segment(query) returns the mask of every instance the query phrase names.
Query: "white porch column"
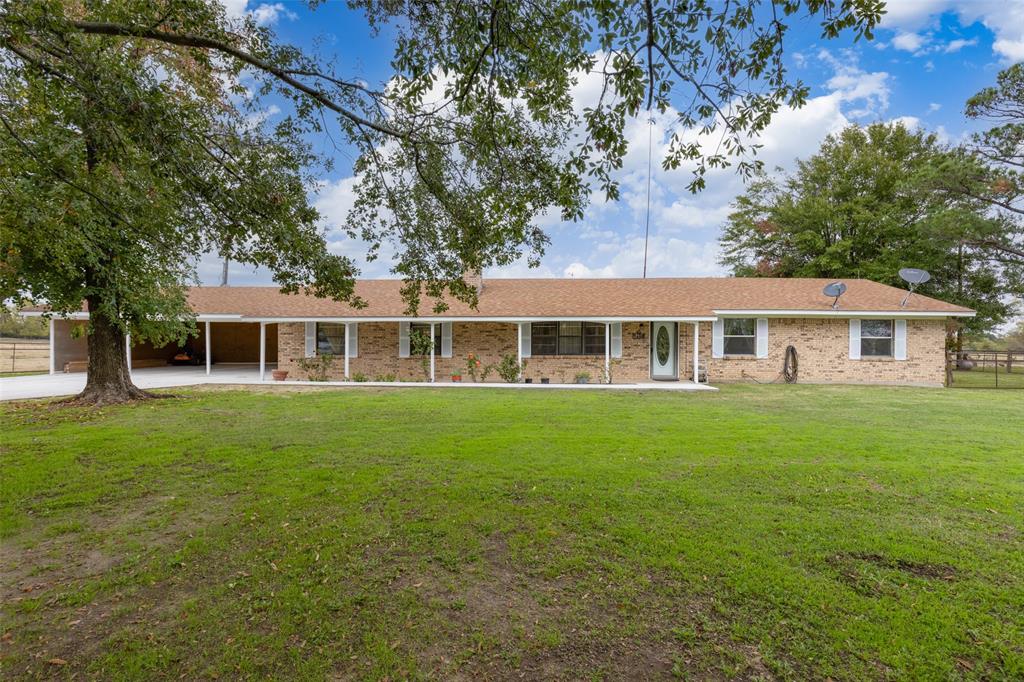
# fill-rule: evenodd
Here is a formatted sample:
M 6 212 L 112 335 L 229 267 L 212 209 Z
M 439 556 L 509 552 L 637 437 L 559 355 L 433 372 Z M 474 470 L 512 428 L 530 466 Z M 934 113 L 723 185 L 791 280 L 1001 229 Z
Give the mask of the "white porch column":
M 517 362 L 520 367 L 522 366 L 522 323 L 516 323 L 517 333 Z
M 344 364 L 344 376 L 347 381 L 350 377 L 350 365 L 349 361 L 350 353 L 350 339 L 351 323 L 345 323 Z
M 132 354 L 131 349 L 132 347 L 130 334 L 126 334 L 125 338 L 126 342 L 126 352 L 127 368 L 130 373 L 132 370 Z
M 265 380 L 266 348 L 266 322 L 260 322 L 260 343 L 259 366 L 259 378 L 261 382 Z
M 610 366 L 610 323 L 605 323 L 605 373 L 606 383 L 611 383 Z
M 210 376 L 211 370 L 211 323 L 207 320 L 205 323 L 205 331 L 204 335 L 205 339 L 205 350 L 206 374 Z
M 435 330 L 435 323 L 431 322 L 430 327 L 431 350 L 430 361 L 430 381 L 432 384 L 435 380 L 435 366 L 436 348 L 434 348 Z
M 699 322 L 694 322 L 693 325 L 694 332 L 693 353 L 693 380 L 695 384 L 699 384 L 699 376 L 698 372 L 699 368 L 698 358 L 699 348 Z
M 55 320 L 51 317 L 49 321 L 49 374 L 53 376 L 56 372 L 55 343 Z

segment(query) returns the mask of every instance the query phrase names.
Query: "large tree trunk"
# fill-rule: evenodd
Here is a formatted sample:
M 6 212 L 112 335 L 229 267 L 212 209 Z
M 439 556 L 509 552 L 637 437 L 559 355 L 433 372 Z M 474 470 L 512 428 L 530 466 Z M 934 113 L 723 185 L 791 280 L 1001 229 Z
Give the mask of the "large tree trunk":
M 104 314 L 96 312 L 90 312 L 88 343 L 88 361 L 87 382 L 84 390 L 74 398 L 71 402 L 93 405 L 103 405 L 155 397 L 153 395 L 136 387 L 132 382 L 127 364 L 127 354 L 125 338 L 119 327 Z M 100 309 L 98 299 L 89 298 L 89 311 L 96 311 Z

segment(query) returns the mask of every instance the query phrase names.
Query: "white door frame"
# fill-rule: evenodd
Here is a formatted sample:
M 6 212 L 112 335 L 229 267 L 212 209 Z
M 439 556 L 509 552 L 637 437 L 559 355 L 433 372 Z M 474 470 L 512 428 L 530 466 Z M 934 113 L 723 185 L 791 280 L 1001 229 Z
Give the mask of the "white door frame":
M 652 380 L 661 380 L 665 381 L 678 380 L 679 376 L 679 331 L 678 322 L 659 322 L 650 322 L 649 331 L 650 340 L 649 343 L 649 350 L 650 376 Z M 656 330 L 661 325 L 669 326 L 673 331 L 670 332 L 670 344 L 672 363 L 672 375 L 656 376 L 654 373 L 656 362 L 655 354 L 656 334 Z

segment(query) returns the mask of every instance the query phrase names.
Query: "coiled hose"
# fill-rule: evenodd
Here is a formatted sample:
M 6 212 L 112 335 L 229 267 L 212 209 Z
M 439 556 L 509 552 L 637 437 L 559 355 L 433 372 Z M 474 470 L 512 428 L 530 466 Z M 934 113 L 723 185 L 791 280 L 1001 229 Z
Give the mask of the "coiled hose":
M 798 354 L 793 344 L 786 347 L 784 365 L 782 373 L 786 384 L 791 384 L 797 383 L 798 377 Z

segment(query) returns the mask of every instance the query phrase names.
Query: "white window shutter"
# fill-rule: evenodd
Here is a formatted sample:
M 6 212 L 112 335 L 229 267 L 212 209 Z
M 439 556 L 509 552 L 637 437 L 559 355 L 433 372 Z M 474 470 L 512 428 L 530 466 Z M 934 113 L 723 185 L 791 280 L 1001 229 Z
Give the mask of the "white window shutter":
M 849 358 L 855 360 L 861 359 L 861 321 L 858 319 L 849 319 Z
M 410 341 L 409 337 L 410 331 L 410 322 L 399 322 L 399 357 L 405 358 L 410 356 Z
M 767 358 L 768 354 L 768 318 L 758 318 L 756 321 L 756 358 Z
M 622 323 L 611 323 L 611 356 L 615 358 L 622 358 Z
M 353 322 L 346 325 L 346 332 L 349 336 L 348 344 L 349 356 L 351 358 L 358 357 L 358 323 Z
M 316 354 L 316 322 L 307 321 L 305 324 L 305 358 L 314 357 Z
M 894 329 L 894 360 L 907 360 L 907 320 L 895 320 Z
M 724 354 L 724 321 L 721 319 L 716 319 L 712 325 L 712 358 L 722 358 Z
M 520 352 L 522 358 L 526 358 L 531 357 L 532 345 L 532 323 L 520 323 L 521 337 L 521 345 Z
M 452 323 L 448 322 L 446 323 L 441 323 L 441 356 L 447 358 L 452 358 Z

